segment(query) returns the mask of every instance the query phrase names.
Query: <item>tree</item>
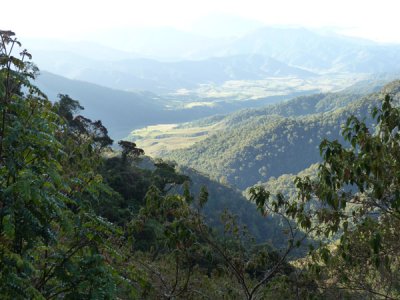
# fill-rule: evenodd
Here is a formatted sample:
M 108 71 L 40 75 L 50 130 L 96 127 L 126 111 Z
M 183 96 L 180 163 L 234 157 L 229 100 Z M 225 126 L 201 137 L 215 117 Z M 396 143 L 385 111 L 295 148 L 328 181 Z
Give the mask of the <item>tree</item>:
M 69 134 L 73 134 L 81 141 L 85 136 L 86 140 L 90 140 L 93 148 L 99 151 L 103 151 L 105 147 L 112 145 L 113 141 L 108 135 L 108 129 L 104 126 L 100 120 L 93 121 L 81 115 L 77 115 L 77 113 L 84 109 L 77 100 L 74 100 L 67 95 L 59 94 L 59 101 L 55 103 L 54 108 L 57 114 L 61 116 L 64 119 L 68 126 Z
M 144 155 L 144 153 L 143 149 L 137 148 L 135 143 L 127 141 L 122 140 L 117 143 L 121 146 L 122 150 L 122 157 L 123 161 L 126 161 L 128 157 L 129 158 L 133 159 L 139 157 L 140 155 Z
M 31 262 L 31 252 L 37 245 L 39 241 L 47 242 L 53 240 L 52 220 L 61 218 L 60 209 L 64 204 L 64 198 L 57 196 L 58 192 L 62 187 L 57 159 L 61 146 L 54 136 L 54 132 L 58 127 L 59 117 L 51 111 L 51 104 L 41 92 L 29 82 L 34 78 L 37 70 L 31 63 L 25 61 L 31 57 L 25 49 L 19 58 L 12 56 L 20 44 L 12 31 L 0 31 L 1 42 L 0 47 L 0 111 L 0 163 L 1 171 L 0 224 L 1 248 L 0 252 L 1 270 L 1 289 L 4 297 L 32 297 L 38 293 L 29 281 L 30 276 L 36 271 Z
M 86 130 L 85 135 L 78 140 L 72 133 L 67 121 L 72 121 L 69 114 L 57 114 L 51 103 L 43 93 L 31 83 L 38 70 L 29 60 L 31 56 L 26 50 L 22 51 L 19 57 L 13 56 L 21 45 L 12 31 L 0 31 L 0 227 L 0 298 L 5 299 L 50 299 L 59 297 L 70 298 L 112 298 L 115 292 L 118 279 L 111 267 L 105 260 L 106 256 L 113 257 L 108 250 L 108 241 L 117 231 L 114 226 L 95 215 L 91 209 L 91 202 L 104 188 L 100 177 L 95 172 L 92 165 L 97 156 L 87 155 L 89 148 L 97 143 L 93 130 Z
M 358 297 L 383 297 L 389 299 L 394 299 L 400 297 L 400 259 L 399 245 L 400 217 L 400 179 L 399 175 L 400 165 L 400 109 L 393 106 L 393 95 L 385 95 L 381 108 L 375 108 L 372 113 L 377 125 L 371 129 L 363 122 L 353 116 L 348 119 L 342 132 L 344 139 L 350 144 L 348 149 L 337 141 L 324 141 L 319 145 L 323 161 L 320 165 L 317 178 L 313 181 L 308 177 L 296 178 L 295 183 L 298 189 L 298 201 L 290 202 L 281 195 L 273 196 L 259 187 L 252 190 L 253 198 L 261 210 L 272 205 L 274 211 L 282 210 L 285 215 L 296 221 L 303 230 L 312 230 L 318 236 L 322 236 L 336 242 L 336 247 L 330 243 L 321 245 L 318 249 L 312 252 L 312 262 L 309 269 L 321 276 L 320 287 L 337 297 L 343 297 L 344 291 Z M 312 202 L 319 203 L 310 208 Z

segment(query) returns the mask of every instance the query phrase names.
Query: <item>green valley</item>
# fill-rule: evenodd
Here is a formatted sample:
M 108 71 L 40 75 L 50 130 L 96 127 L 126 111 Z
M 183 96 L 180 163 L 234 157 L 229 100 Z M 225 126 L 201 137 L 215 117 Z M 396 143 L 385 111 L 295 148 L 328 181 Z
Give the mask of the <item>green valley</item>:
M 243 189 L 260 181 L 265 181 L 272 176 L 279 176 L 286 173 L 296 173 L 319 160 L 319 154 L 318 145 L 323 138 L 336 139 L 340 137 L 341 126 L 348 116 L 354 114 L 361 117 L 368 115 L 368 111 L 377 103 L 378 93 L 367 96 L 344 92 L 330 94 L 320 94 L 299 97 L 283 103 L 267 106 L 263 108 L 241 111 L 230 115 L 206 119 L 196 122 L 179 125 L 152 127 L 132 132 L 130 138 L 137 141 L 139 145 L 147 148 L 150 154 L 174 160 L 181 164 L 189 166 L 210 175 L 214 179 L 218 181 L 222 180 Z M 398 90 L 397 83 L 393 83 L 384 90 L 393 89 L 394 94 Z

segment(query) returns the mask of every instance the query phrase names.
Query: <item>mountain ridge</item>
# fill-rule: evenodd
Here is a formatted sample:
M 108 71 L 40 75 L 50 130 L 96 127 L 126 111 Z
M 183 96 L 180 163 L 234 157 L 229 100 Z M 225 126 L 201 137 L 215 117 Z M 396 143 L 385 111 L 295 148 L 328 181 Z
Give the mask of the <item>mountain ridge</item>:
M 327 138 L 331 140 L 336 139 L 343 142 L 341 135 L 341 126 L 351 114 L 369 120 L 368 115 L 373 106 L 377 106 L 383 93 L 394 93 L 397 100 L 400 89 L 400 81 L 395 81 L 383 88 L 381 92 L 362 97 L 351 97 L 342 101 L 339 108 L 325 111 L 304 115 L 284 117 L 276 114 L 251 116 L 252 110 L 236 113 L 236 116 L 242 116 L 242 120 L 236 120 L 236 124 L 217 132 L 188 148 L 165 153 L 163 157 L 173 160 L 181 164 L 189 166 L 202 172 L 210 174 L 213 179 L 227 182 L 239 188 L 244 189 L 261 181 L 267 181 L 270 176 L 276 177 L 283 174 L 299 172 L 312 164 L 320 161 L 319 144 L 322 139 Z

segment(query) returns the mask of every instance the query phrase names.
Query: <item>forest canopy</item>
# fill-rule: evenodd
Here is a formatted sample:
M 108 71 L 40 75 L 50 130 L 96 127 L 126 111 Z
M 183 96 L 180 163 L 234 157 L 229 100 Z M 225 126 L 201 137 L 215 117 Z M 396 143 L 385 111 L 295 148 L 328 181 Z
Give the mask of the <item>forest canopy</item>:
M 226 211 L 218 215 L 221 226 L 217 226 L 204 216 L 210 196 L 207 187 L 191 184 L 189 176 L 179 173 L 174 163 L 144 157 L 144 151 L 133 142 L 119 141 L 120 150 L 111 149 L 113 142 L 102 122 L 79 115 L 83 109 L 78 101 L 60 93 L 58 100 L 52 102 L 34 84 L 39 69 L 31 62 L 31 55 L 26 49 L 16 56 L 21 45 L 12 31 L 0 31 L 0 298 L 5 299 L 235 299 L 379 298 L 395 299 L 400 297 L 400 175 L 400 132 L 400 109 L 394 105 L 397 94 L 386 94 L 373 111 L 368 123 L 344 112 L 337 120 L 346 119 L 340 140 L 323 140 L 320 144 L 321 163 L 314 167 L 315 176 L 295 177 L 296 197 L 288 197 L 282 193 L 273 194 L 260 185 L 249 189 L 250 198 L 256 205 L 262 218 L 274 226 L 275 231 L 282 232 L 280 244 L 257 241 L 236 215 Z M 306 121 L 292 125 L 300 130 Z

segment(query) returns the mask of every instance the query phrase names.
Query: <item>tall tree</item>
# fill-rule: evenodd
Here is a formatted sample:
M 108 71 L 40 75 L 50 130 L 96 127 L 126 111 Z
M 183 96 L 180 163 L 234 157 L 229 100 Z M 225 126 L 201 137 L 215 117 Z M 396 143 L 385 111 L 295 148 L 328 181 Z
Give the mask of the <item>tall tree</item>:
M 366 124 L 353 116 L 348 119 L 341 134 L 351 147 L 347 148 L 337 141 L 325 140 L 319 145 L 323 161 L 319 166 L 318 177 L 314 181 L 308 177 L 296 178 L 295 183 L 298 189 L 298 201 L 290 201 L 279 194 L 274 197 L 260 187 L 253 188 L 251 192 L 260 209 L 271 206 L 274 211 L 279 211 L 296 221 L 303 230 L 313 230 L 316 235 L 338 241 L 336 246 L 329 243 L 321 245 L 312 255 L 311 269 L 321 276 L 320 287 L 325 289 L 333 297 L 344 297 L 348 293 L 354 297 L 382 297 L 386 299 L 397 299 L 400 295 L 400 246 L 399 242 L 400 222 L 400 179 L 399 175 L 400 165 L 400 109 L 393 106 L 393 95 L 385 95 L 380 108 L 375 108 L 372 113 L 377 125 L 369 129 Z M 318 204 L 310 206 L 312 202 Z
M 94 156 L 87 155 L 97 143 L 103 146 L 103 141 L 97 141 L 92 133 L 98 131 L 85 128 L 85 135 L 78 140 L 70 134 L 70 115 L 57 114 L 47 97 L 30 82 L 35 78 L 37 69 L 29 60 L 32 56 L 24 49 L 19 56 L 14 56 L 21 45 L 12 31 L 0 31 L 0 226 L 0 298 L 7 299 L 46 298 L 50 299 L 59 297 L 74 298 L 111 298 L 115 293 L 116 279 L 109 265 L 105 263 L 106 247 L 107 241 L 115 231 L 114 227 L 92 213 L 90 202 L 104 189 L 100 177 L 93 168 Z

